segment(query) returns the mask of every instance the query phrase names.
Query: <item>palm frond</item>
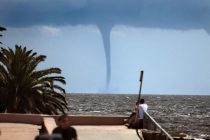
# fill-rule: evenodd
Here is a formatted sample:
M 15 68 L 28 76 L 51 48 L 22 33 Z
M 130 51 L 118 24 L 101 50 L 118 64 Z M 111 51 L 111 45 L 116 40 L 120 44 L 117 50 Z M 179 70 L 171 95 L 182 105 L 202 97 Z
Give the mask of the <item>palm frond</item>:
M 36 70 L 37 66 L 46 59 L 46 55 L 39 55 L 31 50 L 26 50 L 28 48 L 16 45 L 14 51 L 10 48 L 1 48 L 0 51 L 0 94 L 1 98 L 0 101 L 3 107 L 0 110 L 0 112 L 4 112 L 33 113 L 58 114 L 59 112 L 63 112 L 67 109 L 67 104 L 65 96 L 65 91 L 60 85 L 66 84 L 65 78 L 58 75 L 61 74 L 61 69 L 57 68 L 52 68 L 41 70 Z

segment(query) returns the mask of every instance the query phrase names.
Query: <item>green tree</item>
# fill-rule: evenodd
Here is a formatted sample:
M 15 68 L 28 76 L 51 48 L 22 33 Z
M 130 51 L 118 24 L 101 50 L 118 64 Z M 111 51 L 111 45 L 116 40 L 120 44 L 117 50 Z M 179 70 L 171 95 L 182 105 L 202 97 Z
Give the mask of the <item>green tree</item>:
M 36 70 L 38 64 L 46 59 L 46 56 L 42 55 L 37 55 L 37 53 L 33 53 L 32 50 L 28 50 L 24 47 L 16 45 L 14 51 L 10 48 L 1 48 L 0 53 L 0 110 L 1 112 L 16 113 L 34 113 L 53 114 L 57 114 L 61 112 L 65 113 L 65 109 L 67 109 L 67 103 L 65 98 L 66 94 L 64 89 L 61 86 L 66 83 L 64 77 L 60 76 L 61 70 L 58 68 L 52 68 L 41 70 Z

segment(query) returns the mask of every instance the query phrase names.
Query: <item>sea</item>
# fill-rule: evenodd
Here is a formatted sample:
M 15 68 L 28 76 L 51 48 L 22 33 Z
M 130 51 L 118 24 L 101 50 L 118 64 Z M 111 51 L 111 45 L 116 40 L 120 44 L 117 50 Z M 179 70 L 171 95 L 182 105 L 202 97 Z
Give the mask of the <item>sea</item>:
M 141 98 L 144 98 L 149 107 L 148 112 L 165 130 L 171 134 L 176 133 L 184 133 L 190 136 L 200 138 L 210 138 L 210 96 L 206 95 L 146 95 L 141 95 Z M 87 94 L 75 93 L 73 94 L 67 94 L 67 100 L 69 109 L 68 114 L 75 115 L 124 115 L 129 116 L 131 113 L 136 102 L 138 98 L 138 94 Z

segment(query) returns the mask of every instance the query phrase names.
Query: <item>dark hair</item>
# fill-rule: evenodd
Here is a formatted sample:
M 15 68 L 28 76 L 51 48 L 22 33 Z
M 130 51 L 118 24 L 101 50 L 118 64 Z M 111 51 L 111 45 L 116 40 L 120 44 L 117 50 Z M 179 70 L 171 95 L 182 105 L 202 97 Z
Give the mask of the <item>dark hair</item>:
M 61 115 L 58 119 L 58 121 L 61 121 L 65 118 L 69 116 L 66 114 Z
M 140 99 L 140 103 L 143 104 L 145 102 L 144 99 Z

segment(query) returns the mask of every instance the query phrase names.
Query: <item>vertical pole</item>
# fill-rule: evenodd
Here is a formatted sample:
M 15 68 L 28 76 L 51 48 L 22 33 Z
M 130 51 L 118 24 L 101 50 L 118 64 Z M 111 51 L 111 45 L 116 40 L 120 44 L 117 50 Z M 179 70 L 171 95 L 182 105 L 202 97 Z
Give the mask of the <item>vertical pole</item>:
M 138 104 L 140 102 L 140 97 L 141 97 L 142 82 L 143 82 L 143 73 L 145 72 L 143 70 L 140 72 L 140 78 L 139 81 L 140 81 L 140 88 L 139 87 Z M 142 137 L 140 135 L 138 131 L 138 127 L 136 128 L 136 133 L 140 140 L 142 140 Z M 138 117 L 136 116 L 136 117 Z M 137 119 L 137 118 L 136 119 Z M 138 124 L 139 125 L 139 124 Z
M 139 94 L 138 99 L 138 103 L 140 101 L 141 93 L 142 88 L 143 78 L 144 71 L 142 70 L 140 73 L 140 80 L 139 78 L 140 83 Z

